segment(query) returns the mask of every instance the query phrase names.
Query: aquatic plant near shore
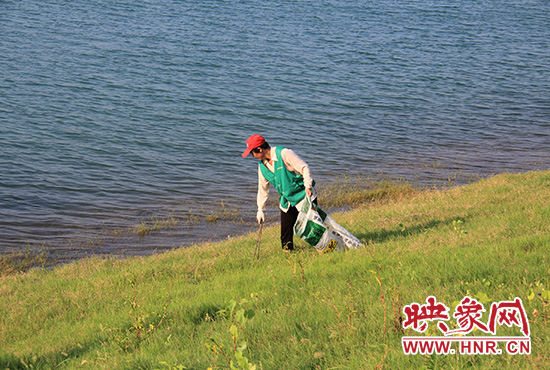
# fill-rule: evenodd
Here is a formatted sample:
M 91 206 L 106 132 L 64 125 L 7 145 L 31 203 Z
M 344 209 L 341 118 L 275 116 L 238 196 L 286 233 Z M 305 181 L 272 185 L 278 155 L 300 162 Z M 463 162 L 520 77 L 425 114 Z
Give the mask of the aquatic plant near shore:
M 17 252 L 0 255 L 0 276 L 13 274 L 19 272 L 24 272 L 36 267 L 43 268 L 47 265 L 48 261 L 46 252 L 40 251 L 26 250 L 21 252 Z
M 151 233 L 155 231 L 159 231 L 163 229 L 176 227 L 179 222 L 176 218 L 172 217 L 162 219 L 155 219 L 150 223 L 143 222 L 139 225 L 134 228 L 136 234 L 142 237 Z
M 355 208 L 363 204 L 378 201 L 397 201 L 410 198 L 421 191 L 407 181 L 398 179 L 392 180 L 385 179 L 381 180 L 376 180 L 363 176 L 351 176 L 345 175 L 342 177 L 338 177 L 335 182 L 327 184 L 323 186 L 319 186 L 319 197 L 325 209 L 347 207 Z

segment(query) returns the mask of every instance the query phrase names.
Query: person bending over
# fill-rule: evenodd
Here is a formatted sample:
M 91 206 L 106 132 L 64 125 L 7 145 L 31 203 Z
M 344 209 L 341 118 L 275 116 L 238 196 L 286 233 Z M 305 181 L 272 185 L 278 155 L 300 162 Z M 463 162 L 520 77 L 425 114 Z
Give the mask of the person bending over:
M 282 249 L 286 251 L 292 251 L 294 247 L 293 239 L 294 233 L 293 227 L 296 221 L 299 212 L 295 206 L 307 196 L 317 205 L 317 193 L 314 187 L 315 182 L 311 177 L 309 166 L 292 150 L 282 147 L 271 147 L 262 136 L 257 134 L 249 137 L 246 141 L 247 148 L 242 155 L 244 159 L 251 153 L 259 162 L 258 170 L 257 217 L 258 223 L 263 223 L 265 219 L 264 211 L 269 195 L 269 183 L 273 184 L 280 197 L 279 207 L 281 211 L 281 237 Z

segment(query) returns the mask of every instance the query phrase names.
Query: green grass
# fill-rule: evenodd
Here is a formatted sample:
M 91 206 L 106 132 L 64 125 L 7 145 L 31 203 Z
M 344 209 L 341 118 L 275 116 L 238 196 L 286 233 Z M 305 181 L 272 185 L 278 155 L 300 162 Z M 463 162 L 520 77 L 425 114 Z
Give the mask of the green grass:
M 522 174 L 504 174 L 465 186 L 444 190 L 420 191 L 387 184 L 393 196 L 353 195 L 355 203 L 368 202 L 349 212 L 333 215 L 338 222 L 369 245 L 354 251 L 321 255 L 300 241 L 294 254 L 281 253 L 278 226 L 264 228 L 259 261 L 252 260 L 257 233 L 220 242 L 200 245 L 148 257 L 119 260 L 92 258 L 47 270 L 39 269 L 3 276 L 0 281 L 0 369 L 203 369 L 230 369 L 230 360 L 237 366 L 236 352 L 241 354 L 259 369 L 503 369 L 534 369 L 550 367 L 549 340 L 550 336 L 548 296 L 550 269 L 550 171 Z M 409 329 L 402 331 L 403 306 L 414 302 L 423 303 L 430 294 L 450 307 L 466 295 L 483 298 L 487 312 L 491 303 L 521 297 L 530 322 L 532 347 L 530 355 L 471 356 L 467 355 L 403 355 L 400 338 L 404 335 L 420 335 Z M 515 328 L 498 328 L 508 335 L 519 335 Z M 426 335 L 437 335 L 431 325 Z M 232 299 L 236 302 L 233 311 L 228 308 Z

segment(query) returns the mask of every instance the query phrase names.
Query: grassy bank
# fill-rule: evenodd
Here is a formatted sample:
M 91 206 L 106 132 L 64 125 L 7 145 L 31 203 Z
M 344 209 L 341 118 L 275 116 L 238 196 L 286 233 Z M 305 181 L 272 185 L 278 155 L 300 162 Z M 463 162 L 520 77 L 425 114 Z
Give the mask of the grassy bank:
M 505 174 L 462 187 L 438 191 L 403 190 L 394 198 L 383 198 L 346 213 L 333 215 L 338 222 L 369 245 L 359 250 L 322 255 L 300 242 L 295 253 L 287 255 L 280 251 L 277 226 L 264 229 L 259 262 L 252 259 L 256 241 L 256 234 L 217 243 L 201 245 L 149 257 L 120 260 L 108 259 L 88 259 L 49 270 L 38 269 L 2 277 L 0 281 L 0 369 L 227 369 L 231 367 L 265 369 L 349 369 L 384 368 L 389 369 L 428 368 L 463 369 L 546 368 L 550 366 L 549 341 L 550 335 L 548 297 L 550 269 L 550 171 L 517 175 Z M 403 306 L 415 302 L 422 304 L 430 294 L 450 307 L 466 295 L 482 300 L 488 312 L 491 303 L 520 297 L 523 301 L 531 327 L 531 355 L 404 355 L 401 345 L 402 335 L 421 335 L 409 329 L 401 330 Z M 497 335 L 520 335 L 518 328 L 499 327 Z M 425 335 L 439 335 L 431 325 Z M 487 321 L 487 311 L 481 321 Z

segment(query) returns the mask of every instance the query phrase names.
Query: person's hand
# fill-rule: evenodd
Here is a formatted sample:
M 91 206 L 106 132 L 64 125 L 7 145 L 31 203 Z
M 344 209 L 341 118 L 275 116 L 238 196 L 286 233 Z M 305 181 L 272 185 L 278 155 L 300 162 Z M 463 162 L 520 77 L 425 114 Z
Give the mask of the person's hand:
M 263 210 L 258 210 L 256 217 L 259 224 L 263 223 L 265 220 L 265 216 Z
M 312 195 L 312 192 L 310 188 L 306 188 L 305 191 L 306 195 L 309 197 L 313 196 Z

